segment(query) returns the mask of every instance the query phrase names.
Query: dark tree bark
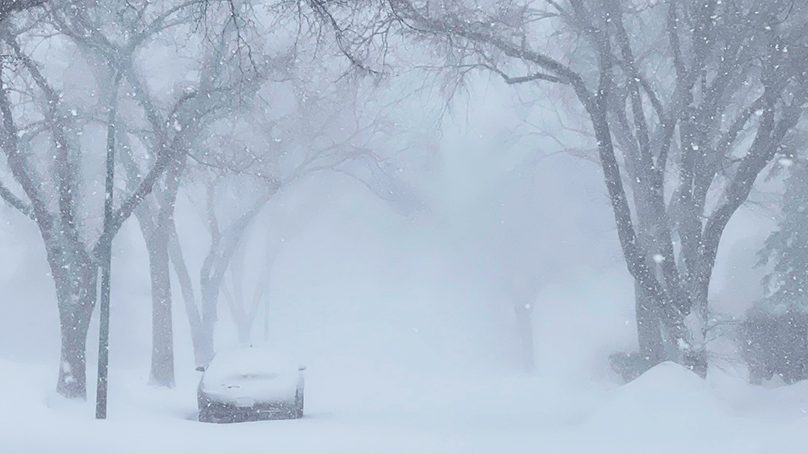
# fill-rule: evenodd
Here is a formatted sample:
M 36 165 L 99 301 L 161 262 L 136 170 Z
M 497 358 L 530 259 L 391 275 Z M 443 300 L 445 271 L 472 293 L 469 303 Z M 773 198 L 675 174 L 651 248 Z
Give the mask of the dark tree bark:
M 635 310 L 640 354 L 646 360 L 649 365 L 659 364 L 665 357 L 665 341 L 663 337 L 661 322 L 652 301 L 645 293 L 639 285 L 635 283 Z
M 67 398 L 86 399 L 86 341 L 91 318 L 96 299 L 98 266 L 86 254 L 65 250 L 58 245 L 49 245 L 47 249 L 48 260 L 55 284 L 60 318 L 61 348 L 59 374 L 56 388 L 58 393 Z

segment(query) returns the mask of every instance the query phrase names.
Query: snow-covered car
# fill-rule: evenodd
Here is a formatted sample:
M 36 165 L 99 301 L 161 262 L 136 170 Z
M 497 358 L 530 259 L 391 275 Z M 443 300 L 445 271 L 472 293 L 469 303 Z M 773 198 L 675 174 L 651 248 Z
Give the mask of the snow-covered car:
M 204 372 L 198 388 L 199 421 L 206 422 L 226 423 L 272 419 L 295 419 L 303 417 L 304 403 L 304 366 L 296 366 L 281 355 L 263 348 L 249 346 L 217 353 Z

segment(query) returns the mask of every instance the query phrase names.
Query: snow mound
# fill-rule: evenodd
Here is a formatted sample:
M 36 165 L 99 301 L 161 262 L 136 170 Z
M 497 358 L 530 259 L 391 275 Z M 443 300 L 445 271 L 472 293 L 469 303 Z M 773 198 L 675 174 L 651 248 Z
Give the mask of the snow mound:
M 670 361 L 656 366 L 633 381 L 616 390 L 610 398 L 592 414 L 587 423 L 590 425 L 613 435 L 634 433 L 634 436 L 668 438 L 671 433 L 689 434 L 693 435 L 701 433 L 708 427 L 715 427 L 716 422 L 730 418 L 725 405 L 714 393 L 707 383 L 690 370 Z M 646 428 L 642 434 L 637 434 L 637 426 Z

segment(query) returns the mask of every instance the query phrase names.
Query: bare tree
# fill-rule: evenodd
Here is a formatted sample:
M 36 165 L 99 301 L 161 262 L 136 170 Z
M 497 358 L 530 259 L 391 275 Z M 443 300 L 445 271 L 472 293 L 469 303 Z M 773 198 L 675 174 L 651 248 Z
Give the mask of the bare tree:
M 254 283 L 252 296 L 249 300 L 245 298 L 244 292 L 246 283 L 245 258 L 247 238 L 242 242 L 229 268 L 229 283 L 226 278 L 222 288 L 222 292 L 228 305 L 229 310 L 237 329 L 239 342 L 245 344 L 250 344 L 252 328 L 263 306 L 268 321 L 269 301 L 269 283 L 271 278 L 273 265 L 284 242 L 288 240 L 288 238 L 270 239 L 264 250 L 259 273 Z M 266 330 L 265 341 L 268 334 Z
M 806 6 L 790 0 L 696 1 L 656 1 L 575 0 L 538 2 L 489 2 L 388 0 L 361 3 L 379 13 L 371 16 L 356 13 L 358 7 L 314 1 L 323 15 L 333 20 L 335 31 L 355 55 L 377 55 L 394 27 L 424 40 L 446 57 L 441 66 L 459 77 L 479 69 L 496 75 L 508 84 L 551 83 L 570 87 L 592 127 L 625 261 L 636 285 L 641 367 L 646 368 L 664 360 L 675 360 L 706 374 L 704 331 L 708 316 L 708 289 L 720 240 L 727 222 L 747 198 L 758 175 L 789 143 L 790 134 L 800 120 L 806 104 Z M 364 18 L 376 18 L 370 26 Z
M 208 170 L 200 182 L 205 188 L 205 216 L 211 239 L 210 247 L 200 269 L 199 292 L 202 301 L 198 304 L 178 241 L 173 247 L 172 257 L 186 303 L 198 365 L 205 366 L 214 355 L 213 334 L 218 315 L 219 294 L 224 293 L 243 339 L 249 339 L 249 329 L 256 317 L 260 301 L 264 297 L 271 267 L 271 257 L 256 286 L 251 304 L 245 303 L 241 285 L 243 268 L 238 252 L 245 244 L 252 225 L 266 206 L 279 192 L 289 190 L 300 181 L 326 171 L 350 175 L 377 191 L 383 158 L 376 147 L 382 136 L 390 137 L 391 132 L 379 114 L 357 107 L 357 94 L 364 81 L 347 78 L 338 80 L 341 73 L 338 65 L 318 77 L 313 77 L 309 67 L 299 63 L 288 68 L 286 80 L 268 83 L 264 88 L 267 104 L 259 104 L 248 114 L 221 120 L 218 125 L 222 133 L 209 137 L 194 160 L 197 168 Z M 386 188 L 379 192 L 387 198 L 398 195 Z M 228 270 L 231 276 L 231 289 L 224 285 Z M 300 56 L 304 51 L 298 47 L 298 62 L 307 61 Z
M 136 185 L 143 168 L 153 164 L 166 141 L 178 156 L 168 167 L 165 177 L 158 181 L 154 195 L 141 204 L 135 212 L 149 252 L 153 313 L 153 341 L 150 383 L 165 386 L 174 386 L 174 369 L 169 256 L 169 243 L 172 231 L 174 206 L 192 140 L 187 142 L 176 141 L 178 137 L 198 137 L 212 121 L 243 106 L 266 78 L 265 62 L 259 62 L 258 52 L 253 53 L 249 65 L 233 57 L 246 43 L 245 32 L 236 33 L 239 24 L 233 21 L 230 9 L 216 12 L 208 4 L 207 16 L 200 18 L 194 9 L 201 3 L 193 1 L 178 4 L 170 8 L 158 7 L 149 2 L 119 4 L 117 9 L 108 8 L 102 16 L 88 14 L 88 9 L 54 10 L 51 14 L 60 29 L 74 40 L 82 51 L 95 60 L 105 61 L 125 78 L 132 99 L 144 113 L 143 117 L 130 116 L 119 121 L 118 141 L 127 186 L 131 188 Z M 190 39 L 198 41 L 199 54 L 191 56 L 195 62 L 188 70 L 199 73 L 198 80 L 186 80 L 181 88 L 184 94 L 196 94 L 201 102 L 187 103 L 185 109 L 163 108 L 164 102 L 140 78 L 141 71 L 134 67 L 144 46 L 157 36 L 168 37 L 169 33 L 184 34 Z M 118 25 L 119 36 L 106 36 L 98 23 L 111 19 Z M 98 86 L 111 87 L 111 75 L 96 65 Z M 200 20 L 209 22 L 203 35 L 193 37 L 189 29 L 199 26 Z M 138 155 L 147 157 L 139 160 Z
M 97 273 L 96 254 L 105 240 L 88 241 L 82 238 L 77 211 L 78 207 L 76 187 L 79 183 L 75 172 L 77 151 L 69 141 L 67 128 L 71 118 L 65 112 L 59 92 L 40 69 L 41 64 L 23 50 L 18 32 L 6 26 L 4 33 L 4 44 L 22 70 L 14 73 L 14 79 L 6 73 L 5 88 L 0 95 L 0 108 L 3 112 L 4 130 L 3 146 L 14 178 L 21 186 L 28 201 L 24 201 L 13 194 L 10 189 L 3 189 L 4 198 L 36 222 L 44 240 L 52 275 L 56 286 L 62 333 L 62 352 L 57 390 L 67 397 L 85 397 L 85 342 L 95 298 Z M 120 227 L 138 201 L 150 191 L 153 181 L 163 170 L 155 169 L 114 213 L 115 221 L 106 236 L 112 236 Z M 55 178 L 51 179 L 42 174 L 42 165 L 47 159 L 35 163 L 30 148 L 34 139 L 44 136 L 49 144 L 41 148 L 54 153 L 51 169 Z M 20 109 L 22 101 L 11 87 L 27 95 L 42 108 L 38 118 L 32 120 L 30 115 Z M 44 125 L 26 138 L 25 131 L 33 127 L 33 122 Z
M 182 129 L 182 125 L 197 125 L 194 119 L 201 118 L 210 107 L 210 97 L 223 96 L 215 87 L 203 87 L 196 91 L 182 90 L 174 94 L 165 117 L 144 99 L 148 90 L 136 68 L 136 56 L 150 37 L 187 22 L 183 14 L 191 2 L 150 10 L 147 3 L 124 2 L 101 6 L 93 2 L 50 2 L 46 19 L 34 17 L 29 21 L 3 25 L 2 38 L 9 57 L 3 64 L 4 89 L 0 95 L 0 110 L 3 116 L 3 144 L 12 176 L 24 193 L 26 201 L 4 186 L 1 192 L 4 199 L 35 221 L 42 235 L 56 288 L 62 333 L 62 350 L 57 391 L 67 397 L 85 398 L 86 393 L 85 350 L 87 331 L 96 296 L 97 269 L 104 252 L 123 223 L 152 191 L 167 169 L 174 164 L 195 133 L 194 127 Z M 127 116 L 144 118 L 153 125 L 160 125 L 150 132 L 150 161 L 122 195 L 102 230 L 93 213 L 98 210 L 90 201 L 100 180 L 92 172 L 94 157 L 101 154 L 93 146 L 80 140 L 83 134 L 94 134 L 94 124 L 118 122 L 125 125 Z M 55 54 L 39 59 L 34 49 L 41 43 L 57 44 L 69 52 L 79 51 L 85 54 L 73 63 L 95 69 L 96 83 L 81 77 L 61 80 L 53 76 L 61 61 Z M 118 80 L 127 94 L 134 94 L 140 106 L 123 101 L 117 116 L 104 114 L 118 95 L 118 85 Z M 134 33 L 109 26 L 120 22 L 113 20 L 134 15 L 141 19 L 143 28 Z M 185 27 L 186 36 L 194 35 L 192 24 Z

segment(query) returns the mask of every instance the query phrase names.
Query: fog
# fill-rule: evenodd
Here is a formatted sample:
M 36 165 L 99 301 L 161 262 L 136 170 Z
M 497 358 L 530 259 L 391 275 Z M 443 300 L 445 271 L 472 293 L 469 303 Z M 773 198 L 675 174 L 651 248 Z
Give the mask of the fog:
M 0 3 L 0 145 L 6 158 L 0 168 L 0 399 L 0 453 L 432 452 L 436 453 L 577 452 L 803 452 L 808 366 L 808 253 L 805 131 L 808 8 L 794 1 L 597 1 L 526 2 L 484 1 L 155 1 L 111 2 L 36 0 Z
M 513 303 L 535 304 L 538 368 L 550 371 L 571 368 L 578 374 L 599 373 L 609 352 L 631 344 L 631 282 L 621 261 L 611 216 L 597 165 L 532 144 L 528 147 L 501 143 L 520 122 L 508 116 L 508 89 L 483 78 L 474 82 L 481 95 L 476 106 L 458 105 L 440 121 L 427 169 L 406 169 L 406 179 L 423 203 L 413 215 L 403 216 L 357 181 L 335 174 L 306 180 L 278 195 L 252 227 L 247 248 L 268 248 L 267 242 L 284 241 L 272 270 L 269 291 L 270 322 L 269 339 L 315 362 L 341 363 L 352 366 L 450 369 L 460 367 L 500 370 L 519 370 L 518 344 L 513 331 Z M 45 255 L 26 219 L 4 207 L 7 256 L 2 278 L 9 297 L 4 299 L 3 354 L 21 361 L 58 361 L 58 318 Z M 147 254 L 137 224 L 128 222 L 114 244 L 111 346 L 112 364 L 145 372 L 149 368 L 151 313 Z M 192 270 L 201 266 L 209 236 L 205 231 L 203 211 L 185 190 L 179 196 L 176 219 Z M 173 289 L 178 364 L 193 365 L 187 323 L 176 282 Z M 216 333 L 218 346 L 239 343 L 228 310 L 223 306 Z M 542 340 L 561 337 L 569 351 L 542 351 Z M 245 268 L 262 268 L 265 254 L 257 253 L 246 257 Z M 257 343 L 264 340 L 264 314 L 260 314 L 252 335 Z M 603 337 L 575 341 L 588 330 L 607 332 Z M 94 365 L 97 348 L 90 336 L 88 364 Z M 552 327 L 564 324 L 566 333 Z

